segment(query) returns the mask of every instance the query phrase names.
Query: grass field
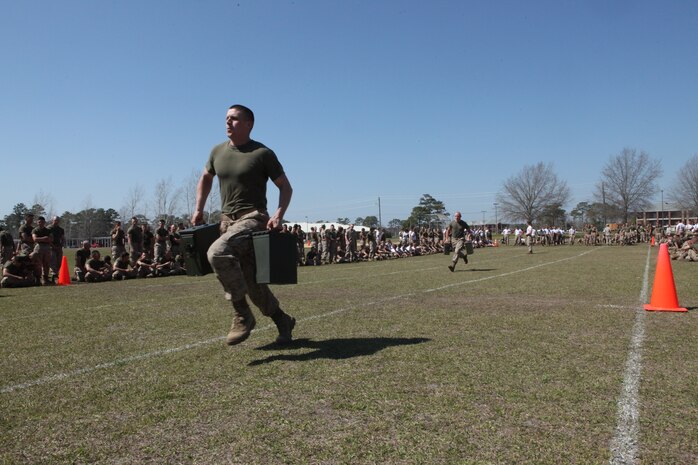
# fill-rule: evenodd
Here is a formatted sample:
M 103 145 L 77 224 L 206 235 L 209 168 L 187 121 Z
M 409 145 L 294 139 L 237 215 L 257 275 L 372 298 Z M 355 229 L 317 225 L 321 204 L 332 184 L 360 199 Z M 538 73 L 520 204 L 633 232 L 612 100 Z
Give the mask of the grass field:
M 613 463 L 698 464 L 698 263 L 672 262 L 680 303 L 692 310 L 687 313 L 650 313 L 641 309 L 651 295 L 657 250 L 644 247 L 595 247 L 537 247 L 531 256 L 523 246 L 476 250 L 469 264 L 449 273 L 444 255 L 380 262 L 299 268 L 299 285 L 273 287 L 285 310 L 298 319 L 293 345 L 278 348 L 271 343 L 277 334 L 270 319 L 258 315 L 258 327 L 244 344 L 231 348 L 224 345 L 231 312 L 214 277 L 177 277 L 61 287 L 0 290 L 0 463 L 37 463 L 436 464 L 591 464 L 612 462 L 619 440 L 627 451 Z M 618 411 L 636 406 L 629 423 Z

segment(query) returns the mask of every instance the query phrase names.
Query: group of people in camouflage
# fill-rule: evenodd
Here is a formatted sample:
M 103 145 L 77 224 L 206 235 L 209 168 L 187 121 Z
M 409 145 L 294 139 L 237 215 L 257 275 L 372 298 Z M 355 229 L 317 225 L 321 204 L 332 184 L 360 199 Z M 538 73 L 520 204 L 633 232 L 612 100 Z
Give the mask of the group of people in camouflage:
M 100 251 L 92 247 L 89 241 L 83 241 L 81 247 L 76 251 L 73 280 L 81 282 L 97 282 L 111 280 L 121 280 L 139 277 L 155 277 L 185 274 L 184 261 L 179 252 L 181 237 L 179 233 L 180 225 L 172 225 L 166 229 L 164 220 L 160 220 L 158 229 L 152 234 L 147 224 L 139 225 L 138 219 L 134 217 L 128 230 L 124 231 L 121 226 L 121 222 L 117 221 L 111 233 L 111 255 L 106 255 L 102 258 Z M 66 243 L 64 230 L 60 225 L 60 217 L 52 217 L 51 224 L 47 227 L 45 217 L 39 216 L 35 226 L 33 213 L 26 213 L 25 222 L 19 229 L 19 242 L 15 247 L 15 242 L 10 233 L 4 230 L 0 231 L 0 250 L 3 267 L 1 287 L 24 287 L 55 284 L 59 274 L 59 270 L 63 260 L 63 249 Z
M 684 224 L 681 222 L 676 225 L 671 234 L 666 235 L 659 241 L 667 243 L 669 253 L 672 260 L 684 260 L 694 262 L 698 262 L 698 225 Z
M 111 257 L 115 257 L 113 264 L 109 255 L 101 259 L 99 250 L 90 250 L 90 245 L 88 241 L 84 241 L 81 248 L 76 252 L 75 261 L 75 280 L 82 282 L 96 282 L 137 278 L 161 277 L 186 274 L 183 257 L 180 253 L 181 236 L 179 232 L 184 226 L 172 224 L 168 228 L 164 219 L 159 220 L 159 226 L 151 233 L 148 223 L 140 224 L 138 218 L 133 217 L 129 227 L 125 232 L 120 221 L 116 221 L 114 227 L 110 233 L 111 239 Z
M 345 228 L 331 224 L 327 227 L 324 223 L 319 229 L 313 226 L 308 233 L 302 231 L 300 225 L 296 224 L 289 228 L 287 223 L 282 226 L 282 232 L 295 235 L 297 242 L 297 260 L 299 266 L 381 260 L 437 253 L 443 252 L 443 232 L 436 228 L 422 228 L 416 227 L 402 230 L 395 244 L 391 238 L 387 238 L 384 228 L 369 227 L 356 231 L 354 223 Z M 306 243 L 310 247 L 306 253 Z
M 54 215 L 49 226 L 43 216 L 39 216 L 35 225 L 33 213 L 26 213 L 24 222 L 19 229 L 19 242 L 16 246 L 13 238 L 9 232 L 5 230 L 0 231 L 0 259 L 3 264 L 2 287 L 25 287 L 39 285 L 48 285 L 54 283 L 63 257 L 63 248 L 65 244 L 65 233 L 60 224 L 60 218 Z

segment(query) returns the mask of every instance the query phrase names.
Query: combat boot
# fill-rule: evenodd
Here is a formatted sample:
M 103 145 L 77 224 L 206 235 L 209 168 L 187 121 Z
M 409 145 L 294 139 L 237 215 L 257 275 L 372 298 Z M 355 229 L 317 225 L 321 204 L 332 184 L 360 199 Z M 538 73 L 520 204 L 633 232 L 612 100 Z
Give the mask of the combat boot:
M 226 339 L 226 343 L 229 345 L 235 345 L 242 342 L 248 338 L 255 326 L 256 322 L 251 310 L 245 299 L 233 302 L 233 319 L 231 327 Z
M 285 344 L 289 344 L 292 340 L 292 332 L 296 323 L 296 319 L 285 313 L 280 309 L 271 317 L 277 327 L 279 334 L 276 339 L 276 343 L 281 345 Z

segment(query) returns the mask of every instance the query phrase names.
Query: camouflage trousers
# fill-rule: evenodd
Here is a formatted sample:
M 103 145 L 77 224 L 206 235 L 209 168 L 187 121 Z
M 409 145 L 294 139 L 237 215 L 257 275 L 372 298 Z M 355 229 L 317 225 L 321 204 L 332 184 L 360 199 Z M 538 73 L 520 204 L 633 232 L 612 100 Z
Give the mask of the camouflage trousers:
M 221 224 L 221 235 L 210 247 L 207 253 L 208 259 L 228 298 L 234 302 L 243 299 L 248 295 L 253 304 L 258 307 L 265 316 L 272 316 L 279 308 L 279 302 L 266 284 L 256 284 L 256 270 L 254 250 L 250 233 L 265 230 L 269 218 L 266 212 L 254 211 L 234 220 L 230 218 L 224 218 Z
M 456 264 L 460 258 L 466 259 L 467 252 L 465 244 L 465 238 L 452 238 L 451 243 L 452 247 L 454 251 L 452 258 L 452 263 Z
M 154 246 L 154 259 L 156 262 L 160 259 L 164 257 L 166 252 L 167 247 L 166 243 L 164 243 L 156 242 Z
M 54 277 L 59 276 L 60 267 L 62 263 L 63 253 L 63 246 L 51 246 L 51 269 Z
M 122 254 L 127 251 L 126 250 L 125 245 L 112 245 L 111 250 L 112 258 L 113 262 L 120 258 Z
M 35 264 L 35 276 L 37 279 L 42 278 L 47 281 L 49 277 L 51 258 L 51 249 L 50 245 L 36 243 L 34 250 L 30 255 L 31 259 Z
M 14 247 L 12 246 L 2 246 L 0 250 L 0 264 L 4 265 L 5 263 L 11 259 L 14 253 Z

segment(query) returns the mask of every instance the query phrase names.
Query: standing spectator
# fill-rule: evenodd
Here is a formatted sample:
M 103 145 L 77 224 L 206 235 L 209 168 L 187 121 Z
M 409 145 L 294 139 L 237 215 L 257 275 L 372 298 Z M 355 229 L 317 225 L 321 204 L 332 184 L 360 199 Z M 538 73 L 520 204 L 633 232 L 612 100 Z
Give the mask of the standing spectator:
M 152 257 L 154 253 L 154 249 L 155 237 L 147 222 L 142 225 L 143 237 L 143 251 L 147 253 L 148 255 Z M 133 257 L 132 255 L 131 259 L 135 260 L 139 257 Z
M 337 231 L 335 228 L 334 224 L 331 224 L 329 229 L 326 233 L 327 262 L 328 263 L 332 263 L 334 262 L 337 250 Z
M 169 233 L 165 225 L 165 220 L 160 218 L 159 223 L 159 227 L 156 229 L 155 234 L 154 261 L 157 262 L 161 260 L 164 256 L 167 249 L 167 241 Z
M 35 275 L 37 282 L 41 279 L 41 285 L 47 285 L 50 283 L 49 276 L 51 257 L 51 238 L 49 229 L 46 226 L 46 221 L 44 217 L 40 215 L 37 226 L 32 231 L 32 238 L 35 245 L 34 250 L 30 256 L 35 264 L 36 270 Z
M 312 265 L 320 265 L 320 258 L 319 247 L 320 237 L 317 232 L 314 226 L 310 228 L 309 239 L 310 245 L 310 249 L 314 252 L 312 256 Z
M 319 248 L 318 252 L 320 256 L 320 260 L 321 264 L 327 264 L 327 252 L 326 245 L 327 247 L 326 241 L 327 235 L 326 224 L 321 225 L 318 235 L 319 237 Z
M 132 260 L 136 260 L 140 256 L 143 251 L 143 231 L 139 225 L 138 219 L 134 216 L 131 220 L 131 225 L 127 231 L 127 235 L 130 251 L 130 256 Z
M 51 237 L 51 260 L 52 278 L 55 284 L 56 275 L 58 277 L 63 255 L 63 249 L 65 245 L 65 231 L 60 225 L 60 217 L 54 216 L 51 224 L 48 229 Z
M 575 240 L 576 236 L 576 231 L 574 227 L 575 226 L 570 226 L 569 230 L 568 231 L 569 241 L 569 245 L 574 245 Z
M 25 214 L 25 222 L 18 230 L 20 242 L 17 249 L 17 252 L 23 253 L 26 255 L 32 254 L 34 247 L 34 241 L 32 236 L 32 232 L 35 227 L 33 223 L 34 219 L 34 214 L 30 212 Z
M 125 246 L 126 238 L 126 234 L 122 227 L 121 221 L 117 220 L 111 232 L 111 250 L 112 256 L 116 259 L 120 257 L 126 250 Z
M 178 228 L 175 224 L 171 224 L 168 237 L 169 241 L 169 249 L 173 258 L 180 253 L 181 236 L 179 232 Z
M 511 233 L 511 230 L 507 227 L 505 227 L 502 231 L 502 244 L 505 245 L 509 245 L 509 237 Z
M 10 232 L 6 230 L 3 226 L 0 226 L 0 264 L 4 264 L 10 260 L 14 254 L 14 240 Z
M 527 227 L 525 235 L 526 237 L 526 245 L 528 248 L 528 253 L 531 254 L 533 253 L 533 245 L 535 241 L 535 230 L 532 226 L 531 220 L 527 221 Z
M 357 241 L 356 232 L 354 229 L 354 224 L 350 224 L 345 233 L 345 257 L 347 261 L 351 262 L 356 259 Z

